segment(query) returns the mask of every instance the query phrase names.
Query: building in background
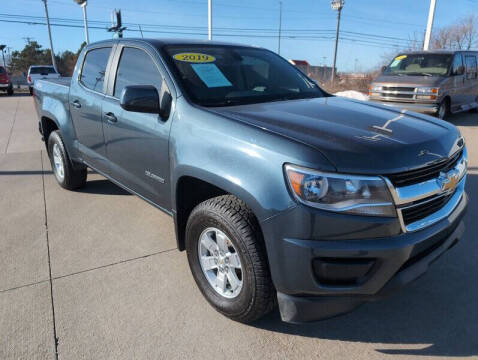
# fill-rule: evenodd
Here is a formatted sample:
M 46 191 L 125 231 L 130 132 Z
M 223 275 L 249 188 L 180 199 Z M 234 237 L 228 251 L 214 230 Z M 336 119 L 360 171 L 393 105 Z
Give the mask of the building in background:
M 305 60 L 300 60 L 290 59 L 288 61 L 310 77 L 322 83 L 330 81 L 332 74 L 332 67 L 326 66 L 319 66 L 311 65 Z

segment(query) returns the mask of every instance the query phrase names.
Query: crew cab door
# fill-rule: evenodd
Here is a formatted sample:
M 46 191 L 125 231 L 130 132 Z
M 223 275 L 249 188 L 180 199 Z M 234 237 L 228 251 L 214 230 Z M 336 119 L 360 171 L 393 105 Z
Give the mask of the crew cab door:
M 478 63 L 476 55 L 465 55 L 466 73 L 465 79 L 466 95 L 466 104 L 469 105 L 473 104 L 477 100 L 478 94 Z
M 130 85 L 153 85 L 159 93 L 166 73 L 159 56 L 154 49 L 140 47 L 134 44 L 122 43 L 118 48 L 115 58 L 116 70 L 114 77 L 110 80 L 108 93 L 103 102 L 103 117 L 105 132 L 106 151 L 110 166 L 110 173 L 112 177 L 133 191 L 159 206 L 167 210 L 171 208 L 169 176 L 169 134 L 172 114 L 168 119 L 161 118 L 158 114 L 142 113 L 124 110 L 120 105 L 120 99 L 123 88 Z M 168 87 L 172 89 L 172 82 Z
M 465 70 L 462 53 L 457 53 L 454 57 L 452 69 L 451 74 L 451 79 L 446 81 L 453 81 L 453 87 L 451 91 L 450 91 L 452 111 L 457 111 L 461 110 L 461 106 L 466 102 L 466 97 L 465 74 Z
M 69 99 L 70 103 L 70 111 L 77 139 L 76 145 L 84 160 L 91 166 L 102 172 L 107 172 L 108 168 L 105 149 L 102 116 L 102 104 L 106 87 L 105 77 L 107 73 L 108 63 L 112 61 L 112 46 L 96 47 L 89 49 L 85 55 L 78 71 L 77 78 L 71 82 Z

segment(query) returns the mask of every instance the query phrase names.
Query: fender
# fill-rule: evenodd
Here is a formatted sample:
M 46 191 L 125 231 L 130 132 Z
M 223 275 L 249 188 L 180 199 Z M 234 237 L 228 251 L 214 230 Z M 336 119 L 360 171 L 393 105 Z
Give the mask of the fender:
M 73 144 L 76 136 L 71 117 L 69 107 L 69 88 L 60 84 L 47 82 L 38 79 L 35 84 L 35 91 L 39 104 L 39 115 L 43 125 L 43 119 L 46 118 L 52 120 L 61 131 L 64 142 L 68 152 L 73 159 L 77 159 L 77 151 Z M 48 138 L 44 140 L 47 142 Z

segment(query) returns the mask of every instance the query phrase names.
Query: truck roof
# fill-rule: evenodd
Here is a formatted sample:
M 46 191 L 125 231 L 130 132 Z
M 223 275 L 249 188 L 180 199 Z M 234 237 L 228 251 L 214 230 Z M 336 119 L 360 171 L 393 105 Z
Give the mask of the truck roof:
M 191 39 L 169 38 L 122 38 L 120 39 L 105 40 L 89 44 L 88 47 L 93 46 L 99 44 L 112 44 L 120 42 L 133 41 L 145 42 L 150 44 L 156 47 L 161 47 L 167 45 L 203 45 L 232 46 L 236 46 L 253 47 L 253 46 L 236 43 L 228 42 L 217 41 L 203 40 Z
M 422 50 L 423 51 L 404 51 L 399 53 L 402 54 L 416 55 L 435 54 L 447 54 L 452 55 L 456 53 L 469 53 L 471 54 L 478 53 L 478 51 L 470 50 L 430 50 L 426 51 Z

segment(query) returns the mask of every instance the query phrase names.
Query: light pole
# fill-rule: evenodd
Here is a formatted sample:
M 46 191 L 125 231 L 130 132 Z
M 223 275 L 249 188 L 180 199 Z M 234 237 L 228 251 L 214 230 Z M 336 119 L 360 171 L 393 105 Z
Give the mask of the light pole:
M 42 0 L 44 4 L 46 16 L 48 32 L 49 33 L 50 47 L 52 62 L 52 64 L 56 72 L 58 73 L 58 70 L 54 53 L 53 44 L 52 40 L 50 24 L 49 19 L 48 9 L 47 4 L 47 0 Z
M 278 40 L 278 54 L 280 55 L 281 44 L 281 40 L 282 22 L 282 1 L 279 2 L 280 8 L 279 19 L 279 23 Z
M 4 54 L 4 50 L 6 47 L 6 45 L 0 45 L 0 50 L 2 51 L 3 65 L 6 70 L 6 64 Z
M 212 40 L 212 0 L 208 0 L 208 40 Z
M 427 26 L 424 43 L 424 49 L 425 51 L 429 50 L 429 46 L 430 42 L 432 29 L 434 20 L 436 4 L 436 0 L 431 0 L 429 13 Z
M 87 13 L 86 8 L 87 4 L 87 0 L 74 0 L 75 2 L 83 8 L 84 26 L 86 41 L 87 44 L 89 44 L 89 34 L 88 30 Z
M 335 80 L 336 66 L 336 61 L 338 45 L 339 37 L 340 26 L 341 12 L 344 5 L 344 0 L 332 0 L 331 2 L 331 6 L 333 10 L 337 10 L 338 12 L 337 23 L 336 34 L 335 45 L 333 62 L 332 73 L 332 82 L 333 84 Z

